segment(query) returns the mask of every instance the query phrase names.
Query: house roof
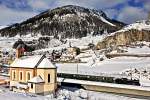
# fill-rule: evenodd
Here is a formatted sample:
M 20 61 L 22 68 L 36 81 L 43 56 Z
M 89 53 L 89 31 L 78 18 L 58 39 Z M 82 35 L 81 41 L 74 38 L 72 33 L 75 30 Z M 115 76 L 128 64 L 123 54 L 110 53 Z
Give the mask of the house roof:
M 28 87 L 28 85 L 26 84 L 22 84 L 18 82 L 16 82 L 9 85 L 14 86 L 17 88 L 27 89 Z
M 35 77 L 28 81 L 28 82 L 35 83 L 43 83 L 45 81 L 41 78 L 42 77 L 38 75 L 38 76 Z
M 34 67 L 41 68 L 56 68 L 56 66 L 52 64 L 52 62 L 48 59 L 46 57 L 42 58 L 44 56 L 42 55 L 37 55 L 35 56 L 29 56 L 25 57 L 25 56 L 20 58 L 16 58 L 12 64 L 11 63 L 10 67 L 14 67 L 17 68 L 15 67 L 22 68 L 20 67 L 25 68 L 36 68 Z
M 16 86 L 18 88 L 27 89 L 28 87 L 28 85 L 24 84 L 17 83 Z

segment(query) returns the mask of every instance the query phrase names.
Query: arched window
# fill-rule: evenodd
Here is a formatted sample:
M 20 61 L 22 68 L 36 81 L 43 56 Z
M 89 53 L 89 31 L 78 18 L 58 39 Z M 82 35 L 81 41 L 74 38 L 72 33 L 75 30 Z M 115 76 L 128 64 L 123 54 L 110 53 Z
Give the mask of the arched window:
M 27 80 L 30 80 L 30 73 L 28 71 L 27 76 Z
M 48 74 L 48 83 L 50 83 L 50 74 Z
M 15 76 L 15 71 L 13 71 L 13 80 L 15 80 L 16 74 Z
M 22 72 L 20 72 L 20 80 L 22 80 Z

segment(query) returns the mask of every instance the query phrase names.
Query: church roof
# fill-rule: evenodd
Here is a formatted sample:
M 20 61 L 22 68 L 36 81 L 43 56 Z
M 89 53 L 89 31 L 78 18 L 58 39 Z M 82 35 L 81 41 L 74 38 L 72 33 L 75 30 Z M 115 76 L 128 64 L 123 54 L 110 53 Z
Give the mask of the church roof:
M 35 56 L 26 56 L 28 57 L 25 56 L 20 58 L 16 58 L 10 66 L 11 67 L 15 67 L 22 68 L 20 67 L 25 68 L 36 68 L 34 67 L 41 68 L 55 68 L 57 67 L 53 64 L 52 63 L 50 60 L 45 57 L 42 56 L 44 55 L 37 55 Z
M 38 76 L 35 77 L 28 81 L 28 82 L 35 83 L 43 83 L 45 81 L 41 78 L 42 77 L 38 75 Z
M 37 68 L 47 68 L 51 67 L 52 68 L 56 68 L 56 66 L 54 64 L 53 65 L 51 61 L 48 60 L 50 59 L 44 58 L 40 64 L 39 64 Z

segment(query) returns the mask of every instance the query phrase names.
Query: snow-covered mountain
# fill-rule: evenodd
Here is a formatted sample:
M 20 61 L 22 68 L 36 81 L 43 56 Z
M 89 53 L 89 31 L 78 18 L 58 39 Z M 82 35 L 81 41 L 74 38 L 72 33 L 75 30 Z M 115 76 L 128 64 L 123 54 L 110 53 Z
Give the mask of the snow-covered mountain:
M 0 25 L 0 29 L 2 29 L 8 26 L 4 26 Z
M 112 46 L 116 46 L 115 47 L 119 45 L 129 45 L 134 42 L 139 41 L 144 41 L 149 42 L 150 40 L 150 20 L 143 20 L 141 21 L 137 21 L 137 22 L 126 26 L 122 28 L 122 29 L 115 32 L 111 33 L 104 39 L 97 44 L 97 48 L 100 49 Z
M 48 10 L 21 23 L 17 23 L 10 26 L 1 30 L 0 31 L 1 36 L 8 36 L 13 37 L 17 35 L 28 35 L 30 34 L 31 36 L 44 35 L 54 36 L 57 38 L 80 38 L 88 35 L 89 34 L 95 35 L 104 33 L 104 31 L 110 32 L 114 32 L 122 28 L 125 24 L 121 22 L 108 18 L 104 12 L 102 11 L 97 11 L 97 10 L 80 7 L 78 6 L 69 5 L 67 6 L 60 7 L 50 10 Z

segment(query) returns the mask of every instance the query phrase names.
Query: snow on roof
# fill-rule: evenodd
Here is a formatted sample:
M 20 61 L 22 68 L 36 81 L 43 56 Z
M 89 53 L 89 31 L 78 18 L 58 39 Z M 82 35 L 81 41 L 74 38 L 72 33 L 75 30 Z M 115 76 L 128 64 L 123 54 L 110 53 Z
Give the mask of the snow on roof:
M 42 56 L 43 55 L 37 55 L 35 56 L 21 57 L 22 58 L 15 59 L 15 61 L 9 66 L 14 67 L 16 67 L 21 68 L 19 67 L 28 68 L 32 68 L 36 67 L 37 63 L 39 62 Z M 52 61 L 50 61 L 46 58 L 45 57 L 37 67 L 38 68 L 57 68 L 50 62 Z
M 42 77 L 38 75 L 38 76 L 35 77 L 28 81 L 28 82 L 35 83 L 43 83 L 45 81 L 41 78 Z
M 21 67 L 34 68 L 35 66 L 38 62 L 42 56 L 40 55 L 41 56 L 37 55 L 39 56 L 33 56 L 23 57 L 15 59 L 15 61 L 9 66 L 14 67 Z
M 27 89 L 28 87 L 28 85 L 26 84 L 22 84 L 18 82 L 14 83 L 12 83 L 11 86 L 15 86 L 17 88 Z
M 18 88 L 27 89 L 28 87 L 28 85 L 24 84 L 17 83 L 16 86 Z
M 49 59 L 45 58 L 44 58 L 40 64 L 39 64 L 37 68 L 55 68 L 57 67 L 53 64 L 52 63 Z

